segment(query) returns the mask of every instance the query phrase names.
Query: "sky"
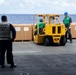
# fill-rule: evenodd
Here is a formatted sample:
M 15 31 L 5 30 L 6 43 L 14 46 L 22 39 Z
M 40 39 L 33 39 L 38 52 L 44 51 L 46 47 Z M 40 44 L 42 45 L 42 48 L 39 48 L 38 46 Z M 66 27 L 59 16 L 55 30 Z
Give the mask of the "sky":
M 76 0 L 0 0 L 0 14 L 62 14 L 66 11 L 70 14 L 76 14 Z

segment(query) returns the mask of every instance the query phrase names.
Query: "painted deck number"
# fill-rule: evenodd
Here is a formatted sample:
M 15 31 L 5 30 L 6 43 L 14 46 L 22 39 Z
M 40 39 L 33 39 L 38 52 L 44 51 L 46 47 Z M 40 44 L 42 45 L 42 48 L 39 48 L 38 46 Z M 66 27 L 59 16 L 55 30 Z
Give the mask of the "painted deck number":
M 29 75 L 29 73 L 20 73 L 20 75 Z

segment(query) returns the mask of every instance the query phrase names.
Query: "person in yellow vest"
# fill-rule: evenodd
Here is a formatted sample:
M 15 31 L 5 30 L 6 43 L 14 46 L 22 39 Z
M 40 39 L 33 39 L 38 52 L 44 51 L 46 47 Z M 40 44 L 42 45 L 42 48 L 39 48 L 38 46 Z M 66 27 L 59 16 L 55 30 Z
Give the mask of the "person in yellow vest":
M 72 23 L 72 21 L 71 17 L 68 16 L 68 12 L 66 12 L 64 13 L 65 17 L 63 20 L 63 22 L 65 26 L 67 29 L 66 36 L 65 34 L 66 38 L 66 43 L 67 41 L 67 34 L 70 41 L 71 44 L 72 42 L 72 36 L 70 27 L 70 23 Z

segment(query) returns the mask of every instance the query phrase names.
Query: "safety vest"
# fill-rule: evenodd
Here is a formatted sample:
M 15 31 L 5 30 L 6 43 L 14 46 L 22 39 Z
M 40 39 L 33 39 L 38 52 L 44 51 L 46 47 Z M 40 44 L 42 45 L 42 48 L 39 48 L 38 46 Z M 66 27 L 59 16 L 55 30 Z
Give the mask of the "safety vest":
M 40 22 L 37 24 L 37 28 L 44 28 L 45 26 L 46 25 L 42 22 Z
M 66 27 L 69 27 L 70 25 L 70 17 L 68 17 L 64 19 L 64 23 Z
M 2 22 L 4 23 L 0 23 L 0 40 L 10 40 L 10 24 L 5 22 L 6 23 Z

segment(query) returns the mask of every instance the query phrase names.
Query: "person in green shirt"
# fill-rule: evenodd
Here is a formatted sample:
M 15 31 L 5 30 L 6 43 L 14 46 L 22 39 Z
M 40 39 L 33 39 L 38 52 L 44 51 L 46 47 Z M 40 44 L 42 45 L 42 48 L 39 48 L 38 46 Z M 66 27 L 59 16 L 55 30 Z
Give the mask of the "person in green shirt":
M 71 44 L 72 42 L 72 37 L 70 27 L 70 23 L 72 23 L 72 21 L 71 17 L 68 16 L 68 12 L 66 12 L 64 13 L 65 17 L 63 20 L 63 22 L 65 26 L 67 29 L 66 36 L 65 34 L 66 38 L 66 43 L 67 41 L 67 34 L 70 41 Z
M 37 35 L 38 31 L 39 28 L 39 34 L 44 34 L 43 29 L 44 27 L 45 29 L 45 23 L 44 23 L 42 18 L 40 18 L 39 21 L 39 23 L 37 23 L 35 29 L 36 27 L 35 35 Z

